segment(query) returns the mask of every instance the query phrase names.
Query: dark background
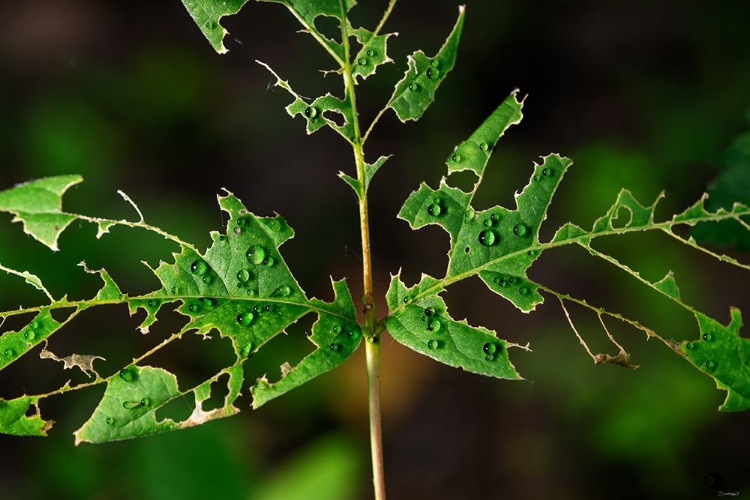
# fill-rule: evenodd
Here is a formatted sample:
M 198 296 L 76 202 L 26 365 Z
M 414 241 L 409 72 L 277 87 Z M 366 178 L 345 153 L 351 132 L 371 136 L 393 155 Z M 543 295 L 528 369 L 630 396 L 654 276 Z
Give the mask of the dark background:
M 351 153 L 331 130 L 305 137 L 302 120 L 291 120 L 282 108 L 291 101 L 255 59 L 267 62 L 303 96 L 338 93 L 338 79 L 317 72 L 332 66 L 280 5 L 249 3 L 238 16 L 226 19 L 228 55 L 215 54 L 179 2 L 37 1 L 0 5 L 0 188 L 47 175 L 82 173 L 87 181 L 66 196 L 66 209 L 108 217 L 135 217 L 115 191 L 121 189 L 137 202 L 148 221 L 204 248 L 223 222 L 214 197 L 223 187 L 232 191 L 257 215 L 283 214 L 297 233 L 281 250 L 307 295 L 331 300 L 329 276 L 348 279 L 355 298 L 362 294 L 356 205 L 349 188 L 334 175 L 340 170 L 352 174 Z M 622 186 L 648 205 L 665 189 L 657 217 L 665 218 L 695 202 L 727 164 L 726 151 L 750 126 L 750 2 L 562 2 L 470 1 L 457 66 L 438 91 L 436 102 L 419 122 L 402 125 L 388 112 L 368 144 L 368 160 L 393 153 L 370 187 L 375 278 L 379 297 L 398 268 L 409 285 L 423 273 L 442 276 L 449 239 L 433 226 L 414 233 L 394 215 L 422 179 L 434 186 L 445 172 L 444 159 L 515 87 L 527 95 L 523 121 L 501 139 L 476 200 L 477 209 L 499 204 L 513 208 L 513 193 L 526 184 L 537 157 L 556 151 L 576 161 L 556 197 L 542 232 L 548 237 L 568 219 L 586 227 L 609 208 Z M 523 315 L 471 279 L 444 294 L 454 316 L 496 330 L 501 338 L 532 345 L 534 353 L 514 352 L 513 362 L 528 382 L 495 381 L 439 365 L 383 337 L 383 397 L 386 473 L 390 498 L 478 499 L 499 498 L 710 498 L 717 494 L 702 483 L 705 475 L 718 471 L 728 492 L 750 493 L 748 415 L 716 412 L 726 393 L 664 346 L 612 320 L 606 326 L 632 354 L 638 370 L 593 365 L 552 297 L 532 315 Z M 242 415 L 193 429 L 135 441 L 74 448 L 71 433 L 83 423 L 101 396 L 99 388 L 50 399 L 41 409 L 57 423 L 48 439 L 0 437 L 2 498 L 119 499 L 132 498 L 371 499 L 363 349 L 342 367 L 253 413 L 244 397 Z M 26 238 L 5 214 L 0 219 L 0 263 L 41 275 L 55 296 L 90 297 L 99 282 L 75 265 L 84 259 L 93 270 L 106 266 L 124 290 L 140 294 L 158 285 L 140 260 L 156 264 L 177 249 L 156 238 L 121 228 L 96 241 L 93 227 L 76 224 L 63 235 L 57 254 Z M 634 318 L 670 339 L 697 338 L 693 316 L 580 249 L 550 251 L 531 271 L 532 278 Z M 750 310 L 746 274 L 679 245 L 665 235 L 646 234 L 601 244 L 652 281 L 674 270 L 685 301 L 726 324 L 730 305 Z M 419 48 L 432 56 L 452 27 L 458 10 L 454 1 L 400 1 L 385 29 L 401 33 L 390 40 L 392 63 L 358 87 L 362 119 L 368 124 L 404 71 L 406 55 Z M 109 374 L 166 332 L 171 318 L 162 318 L 151 339 L 135 332 L 139 318 L 117 308 L 83 317 L 50 343 L 59 354 L 82 351 L 106 356 L 99 369 Z M 3 398 L 52 389 L 69 379 L 86 380 L 32 354 L 0 376 Z M 153 360 L 191 381 L 220 365 L 222 350 L 198 339 Z M 307 323 L 275 341 L 248 368 L 248 379 L 277 372 L 280 362 L 300 360 L 312 346 L 301 337 Z M 615 352 L 593 314 L 571 308 L 577 326 L 595 352 Z M 0 306 L 38 303 L 40 296 L 13 277 L 0 276 Z M 372 28 L 386 2 L 361 2 L 352 12 L 355 22 Z M 747 254 L 731 247 L 719 249 L 747 262 Z

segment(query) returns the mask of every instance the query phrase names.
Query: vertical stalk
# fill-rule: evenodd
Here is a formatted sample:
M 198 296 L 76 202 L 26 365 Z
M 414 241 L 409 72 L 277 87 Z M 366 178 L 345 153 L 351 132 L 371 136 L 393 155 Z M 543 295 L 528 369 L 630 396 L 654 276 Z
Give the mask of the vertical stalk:
M 380 404 L 380 349 L 379 340 L 375 328 L 377 324 L 374 303 L 371 255 L 368 200 L 365 179 L 365 163 L 362 136 L 359 123 L 354 79 L 352 73 L 348 29 L 342 24 L 342 39 L 345 51 L 343 74 L 345 93 L 352 109 L 354 136 L 351 141 L 359 184 L 358 198 L 363 268 L 363 293 L 365 349 L 368 378 L 368 400 L 371 454 L 375 500 L 385 500 L 386 496 L 385 491 Z M 340 6 L 344 16 L 346 11 L 340 0 Z M 396 1 L 392 0 L 390 8 Z

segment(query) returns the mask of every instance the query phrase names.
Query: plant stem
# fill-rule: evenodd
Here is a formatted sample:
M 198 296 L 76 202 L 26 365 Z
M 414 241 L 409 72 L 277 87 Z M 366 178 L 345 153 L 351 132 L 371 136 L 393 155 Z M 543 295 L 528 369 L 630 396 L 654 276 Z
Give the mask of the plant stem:
M 359 184 L 358 198 L 363 266 L 363 302 L 364 310 L 363 329 L 365 338 L 366 364 L 368 376 L 368 400 L 371 452 L 375 500 L 386 500 L 385 489 L 380 408 L 380 352 L 378 334 L 374 331 L 377 323 L 374 305 L 369 219 L 369 212 L 362 136 L 357 108 L 355 85 L 350 60 L 349 33 L 345 22 L 341 26 L 345 58 L 342 66 L 345 94 L 351 105 L 352 111 L 354 137 L 351 141 Z M 396 0 L 392 0 L 381 24 L 385 21 Z M 339 1 L 342 16 L 347 15 L 343 2 Z

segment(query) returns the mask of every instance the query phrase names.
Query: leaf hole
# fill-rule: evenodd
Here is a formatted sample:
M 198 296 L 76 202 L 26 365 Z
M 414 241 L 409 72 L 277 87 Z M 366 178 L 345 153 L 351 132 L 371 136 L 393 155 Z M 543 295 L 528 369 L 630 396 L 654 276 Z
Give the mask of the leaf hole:
M 338 42 L 341 34 L 340 21 L 334 17 L 320 15 L 315 18 L 313 23 L 315 30 L 326 38 Z
M 610 225 L 612 229 L 620 229 L 625 228 L 631 223 L 632 219 L 632 210 L 627 205 L 623 205 L 618 207 L 613 216 L 610 220 Z
M 203 411 L 208 412 L 215 409 L 224 407 L 228 393 L 229 395 L 228 383 L 229 385 L 229 374 L 224 374 L 210 385 L 210 394 L 208 398 L 202 402 L 202 407 Z
M 344 127 L 346 124 L 346 119 L 344 115 L 340 111 L 336 110 L 325 110 L 323 114 L 324 118 L 332 122 L 339 127 Z
M 475 186 L 479 179 L 475 172 L 470 170 L 463 170 L 465 171 L 454 172 L 449 175 L 446 180 L 447 183 L 450 187 L 457 188 L 466 193 L 473 191 Z
M 194 408 L 191 394 L 184 396 L 180 396 L 173 400 L 158 408 L 155 413 L 158 422 L 165 419 L 169 419 L 180 422 L 188 419 L 192 413 Z

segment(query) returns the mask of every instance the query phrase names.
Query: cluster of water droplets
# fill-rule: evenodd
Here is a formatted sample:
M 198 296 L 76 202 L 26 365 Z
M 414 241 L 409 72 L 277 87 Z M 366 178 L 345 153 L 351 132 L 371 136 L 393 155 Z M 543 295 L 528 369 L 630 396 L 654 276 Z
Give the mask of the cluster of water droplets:
M 342 348 L 342 343 L 338 340 L 345 338 L 355 342 L 359 340 L 361 333 L 359 327 L 349 324 L 343 325 L 337 324 L 332 327 L 332 331 L 336 336 L 333 341 L 329 345 L 329 350 L 333 352 L 339 352 Z
M 689 342 L 685 345 L 686 349 L 693 352 L 698 352 L 702 343 L 700 340 L 699 341 Z M 703 367 L 707 370 L 711 372 L 715 370 L 717 363 L 713 360 L 708 359 L 703 363 Z M 707 332 L 702 334 L 702 341 L 709 343 L 715 341 L 715 336 L 712 332 Z

